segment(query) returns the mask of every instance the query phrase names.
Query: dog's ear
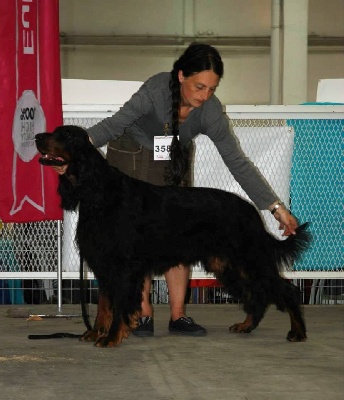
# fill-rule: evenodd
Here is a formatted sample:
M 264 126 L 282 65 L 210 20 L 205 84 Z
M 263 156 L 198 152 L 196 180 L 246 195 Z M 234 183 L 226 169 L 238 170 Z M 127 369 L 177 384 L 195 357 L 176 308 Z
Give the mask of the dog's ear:
M 94 148 L 89 139 L 87 132 L 82 128 L 77 126 L 71 125 L 64 125 L 56 128 L 53 134 L 56 141 L 60 146 L 64 153 L 63 157 L 69 164 L 74 163 L 84 163 L 87 158 L 91 148 Z
M 59 178 L 58 192 L 61 198 L 61 206 L 64 210 L 73 211 L 76 209 L 79 203 L 80 198 L 79 197 L 79 192 L 77 188 L 76 187 L 67 176 L 63 175 L 62 174 Z
M 66 148 L 70 146 L 70 145 L 83 146 L 89 142 L 89 137 L 86 131 L 82 128 L 78 126 L 72 125 L 64 125 L 56 128 L 53 133 L 58 141 L 64 143 Z

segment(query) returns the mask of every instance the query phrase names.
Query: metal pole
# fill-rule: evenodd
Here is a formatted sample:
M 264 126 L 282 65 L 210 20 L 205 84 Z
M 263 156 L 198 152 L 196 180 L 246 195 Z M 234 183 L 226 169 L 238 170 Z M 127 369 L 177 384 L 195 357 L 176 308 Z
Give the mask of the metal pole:
M 62 235 L 61 222 L 59 219 L 57 222 L 57 263 L 58 261 L 57 270 L 58 291 L 58 300 L 57 298 L 58 306 L 58 313 L 62 313 Z
M 281 99 L 280 92 L 280 78 L 281 74 L 280 71 L 281 67 L 280 40 L 280 33 L 281 29 L 280 18 L 280 11 L 281 7 L 280 0 L 272 0 L 271 5 L 271 43 L 270 66 L 270 104 L 274 105 L 279 104 Z
M 307 66 L 308 58 L 308 0 L 288 0 L 283 2 L 283 63 L 282 96 L 282 104 L 301 104 L 307 101 L 307 77 L 308 70 Z
M 61 220 L 57 220 L 57 263 L 58 261 L 57 270 L 58 292 L 57 301 L 58 307 L 56 315 L 52 314 L 30 314 L 30 318 L 34 317 L 47 318 L 56 318 L 60 317 L 63 318 L 80 317 L 82 314 L 63 314 L 62 311 L 62 227 Z

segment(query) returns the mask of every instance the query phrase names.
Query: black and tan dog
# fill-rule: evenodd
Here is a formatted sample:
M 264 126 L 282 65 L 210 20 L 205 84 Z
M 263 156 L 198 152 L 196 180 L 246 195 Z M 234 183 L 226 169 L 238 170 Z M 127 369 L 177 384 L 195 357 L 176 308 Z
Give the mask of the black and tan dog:
M 80 250 L 98 281 L 100 293 L 97 318 L 93 330 L 86 332 L 81 339 L 95 341 L 95 345 L 101 347 L 118 345 L 136 325 L 137 316 L 141 309 L 142 290 L 145 277 L 163 274 L 167 270 L 181 264 L 190 265 L 200 262 L 206 271 L 212 273 L 231 294 L 242 299 L 247 316 L 244 322 L 231 325 L 230 332 L 249 332 L 257 327 L 269 305 L 274 303 L 280 311 L 288 311 L 292 326 L 286 337 L 290 342 L 306 340 L 306 330 L 300 306 L 300 295 L 297 288 L 281 277 L 279 270 L 291 264 L 307 247 L 310 240 L 305 225 L 298 227 L 297 234 L 283 241 L 278 240 L 268 233 L 257 210 L 250 204 L 234 194 L 215 189 L 166 186 L 155 186 L 129 177 L 109 165 L 89 141 L 87 133 L 78 126 L 61 126 L 51 133 L 36 134 L 36 145 L 42 155 L 41 163 L 50 165 L 67 163 L 68 167 L 66 173 L 60 176 L 58 191 L 61 197 L 61 207 L 66 210 L 79 210 L 76 238 Z

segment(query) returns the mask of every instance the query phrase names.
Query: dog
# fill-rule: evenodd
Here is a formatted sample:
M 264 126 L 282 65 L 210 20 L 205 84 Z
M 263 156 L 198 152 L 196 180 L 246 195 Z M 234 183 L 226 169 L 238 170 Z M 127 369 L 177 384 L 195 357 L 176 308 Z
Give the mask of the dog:
M 297 233 L 284 240 L 278 240 L 266 231 L 262 218 L 254 206 L 233 193 L 211 188 L 168 186 L 157 186 L 130 177 L 111 166 L 90 142 L 86 130 L 76 126 L 60 126 L 53 131 L 37 134 L 35 140 L 37 148 L 41 155 L 40 162 L 45 165 L 67 165 L 66 173 L 59 176 L 58 192 L 61 197 L 61 207 L 66 210 L 78 210 L 79 214 L 76 232 L 76 242 L 82 255 L 98 281 L 99 287 L 98 311 L 94 326 L 83 334 L 81 340 L 94 341 L 96 347 L 113 347 L 119 345 L 136 326 L 141 307 L 143 283 L 146 277 L 161 275 L 169 269 L 179 265 L 189 266 L 200 262 L 206 272 L 212 273 L 230 294 L 242 300 L 246 318 L 243 323 L 236 323 L 229 328 L 230 332 L 248 333 L 257 327 L 270 304 L 275 304 L 278 310 L 289 312 L 291 327 L 286 340 L 297 342 L 306 340 L 306 328 L 301 307 L 299 289 L 280 275 L 280 269 L 291 265 L 309 245 L 311 239 L 305 224 L 297 228 Z

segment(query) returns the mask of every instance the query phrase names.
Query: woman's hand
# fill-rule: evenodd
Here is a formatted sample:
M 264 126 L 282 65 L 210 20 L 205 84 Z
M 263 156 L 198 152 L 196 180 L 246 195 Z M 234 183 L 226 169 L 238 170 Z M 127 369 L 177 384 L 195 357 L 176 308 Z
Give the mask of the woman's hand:
M 279 228 L 280 230 L 284 230 L 283 235 L 284 236 L 296 235 L 296 228 L 298 227 L 298 223 L 295 217 L 282 205 L 274 212 L 273 216 L 274 216 L 276 220 L 280 222 Z
M 61 175 L 65 174 L 68 167 L 68 165 L 65 165 L 61 166 L 52 166 L 52 167 L 56 173 L 57 172 L 60 176 Z

